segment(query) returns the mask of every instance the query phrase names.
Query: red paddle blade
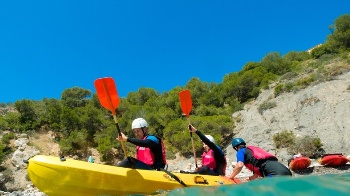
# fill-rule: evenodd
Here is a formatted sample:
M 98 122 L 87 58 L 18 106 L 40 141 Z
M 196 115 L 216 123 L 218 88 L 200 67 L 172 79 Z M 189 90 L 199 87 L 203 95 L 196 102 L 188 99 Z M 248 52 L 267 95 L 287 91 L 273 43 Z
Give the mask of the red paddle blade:
M 115 83 L 112 77 L 106 77 L 104 78 L 100 78 L 96 80 L 95 81 L 94 83 L 98 98 L 102 106 L 107 109 L 111 111 L 114 116 L 116 113 L 115 111 L 118 106 L 120 102 L 117 91 Z
M 191 109 L 192 109 L 192 102 L 191 95 L 189 90 L 182 90 L 184 91 L 180 91 L 179 93 L 181 108 L 183 113 L 186 114 L 187 117 L 189 117 Z

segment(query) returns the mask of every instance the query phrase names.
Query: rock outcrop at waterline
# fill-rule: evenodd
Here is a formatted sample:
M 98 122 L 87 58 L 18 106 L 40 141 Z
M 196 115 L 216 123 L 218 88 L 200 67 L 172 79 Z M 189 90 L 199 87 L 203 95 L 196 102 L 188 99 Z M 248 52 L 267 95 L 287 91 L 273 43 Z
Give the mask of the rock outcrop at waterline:
M 36 147 L 28 145 L 29 141 L 27 134 L 20 134 L 13 144 L 16 149 L 12 154 L 11 158 L 5 161 L 6 170 L 0 174 L 0 186 L 1 188 L 0 195 L 14 195 L 19 196 L 23 195 L 44 196 L 45 194 L 41 192 L 36 188 L 33 185 L 29 179 L 28 179 L 26 170 L 27 164 L 22 160 L 27 160 L 31 157 L 41 153 Z

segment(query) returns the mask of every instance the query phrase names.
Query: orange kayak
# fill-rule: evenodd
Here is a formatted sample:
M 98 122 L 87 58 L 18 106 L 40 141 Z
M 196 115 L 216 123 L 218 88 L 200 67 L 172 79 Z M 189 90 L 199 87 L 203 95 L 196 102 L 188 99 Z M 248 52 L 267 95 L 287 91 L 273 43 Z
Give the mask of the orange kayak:
M 311 165 L 311 159 L 307 157 L 297 157 L 292 160 L 291 161 L 289 164 L 289 168 L 294 171 L 295 170 L 301 170 L 305 169 Z
M 325 154 L 327 155 L 323 155 L 318 161 L 321 165 L 328 166 L 338 166 L 347 165 L 345 164 L 349 161 L 346 156 L 345 156 L 341 154 Z

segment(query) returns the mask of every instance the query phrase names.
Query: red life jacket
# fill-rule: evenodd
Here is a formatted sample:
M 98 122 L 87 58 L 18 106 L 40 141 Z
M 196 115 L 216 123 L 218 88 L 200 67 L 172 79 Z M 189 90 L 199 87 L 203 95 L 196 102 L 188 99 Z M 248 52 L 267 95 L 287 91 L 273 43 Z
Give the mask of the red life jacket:
M 274 158 L 277 159 L 274 154 L 269 153 L 262 149 L 258 147 L 252 146 L 247 146 L 247 148 L 251 150 L 253 154 L 253 157 L 257 159 L 257 160 L 266 159 Z
M 202 164 L 203 166 L 207 166 L 211 169 L 214 170 L 216 167 L 216 162 L 213 155 L 213 152 L 210 148 L 208 152 L 203 152 L 202 157 Z
M 277 160 L 276 156 L 270 153 L 269 153 L 258 147 L 252 146 L 248 146 L 246 147 L 252 151 L 252 155 L 253 157 L 249 164 L 244 164 L 247 168 L 255 174 L 262 176 L 262 175 L 257 164 L 258 164 L 259 160 L 268 159 L 275 159 Z
M 262 175 L 259 170 L 259 168 L 254 166 L 251 164 L 244 164 L 246 168 L 247 167 L 252 173 L 253 171 L 253 174 L 258 174 L 256 175 L 262 176 Z
M 136 159 L 137 159 L 145 163 L 150 166 L 153 166 L 155 160 L 154 155 L 154 154 L 151 150 L 151 149 L 147 147 L 143 147 L 137 146 L 136 149 Z M 165 147 L 163 141 L 159 138 L 157 136 L 157 139 L 161 142 L 162 150 L 162 156 L 164 164 L 166 164 L 166 158 Z M 143 140 L 146 140 L 148 136 L 148 135 L 144 137 Z

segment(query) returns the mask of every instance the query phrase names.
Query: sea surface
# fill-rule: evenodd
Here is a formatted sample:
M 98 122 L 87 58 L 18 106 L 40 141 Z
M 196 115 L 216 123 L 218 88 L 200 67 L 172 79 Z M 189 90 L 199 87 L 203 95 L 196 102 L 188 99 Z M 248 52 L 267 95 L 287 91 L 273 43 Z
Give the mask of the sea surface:
M 296 196 L 300 195 L 305 196 L 322 196 L 326 195 L 335 196 L 350 196 L 350 172 L 345 174 L 329 174 L 317 176 L 284 177 L 264 178 L 264 179 L 252 181 L 236 185 L 226 185 L 217 187 L 197 188 L 194 187 L 178 189 L 172 191 L 165 195 L 169 196 L 192 195 L 229 195 L 241 196 L 248 195 L 271 196 L 275 195 L 282 196 Z

